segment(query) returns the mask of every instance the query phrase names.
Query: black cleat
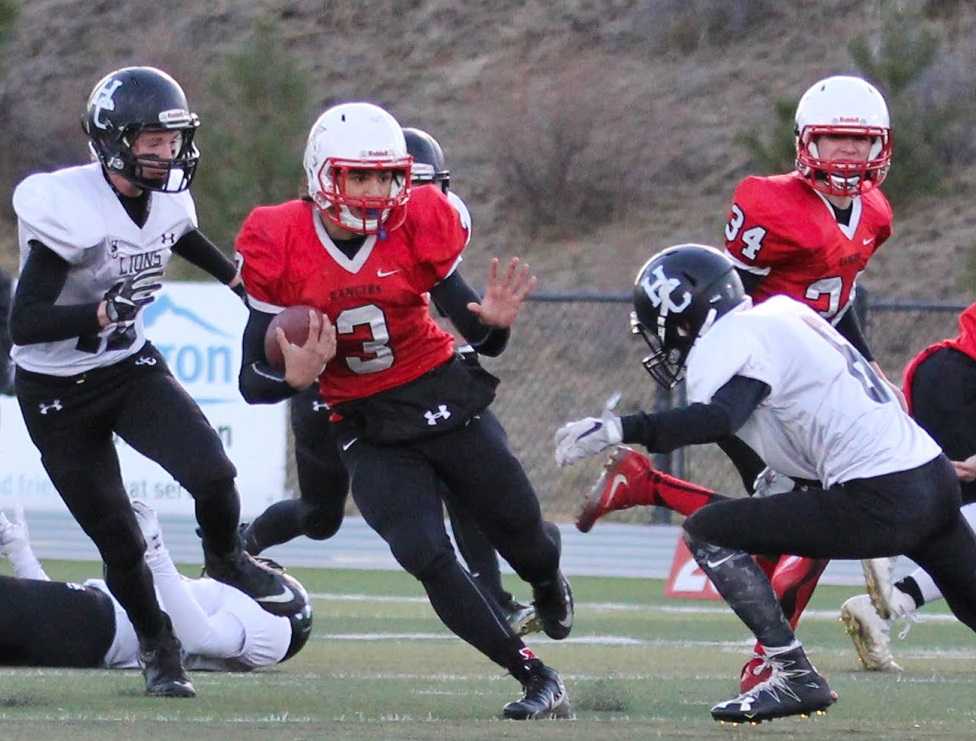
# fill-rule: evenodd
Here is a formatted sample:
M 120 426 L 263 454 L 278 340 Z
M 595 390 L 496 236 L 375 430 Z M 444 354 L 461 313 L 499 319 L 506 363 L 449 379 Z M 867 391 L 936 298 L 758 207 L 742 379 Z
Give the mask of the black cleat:
M 238 528 L 238 538 L 241 548 L 247 553 L 253 556 L 258 556 L 262 550 L 257 541 L 254 532 L 253 523 L 241 523 Z
M 182 648 L 180 642 L 173 632 L 172 625 L 167 616 L 166 626 L 160 638 L 150 641 L 143 641 L 140 645 L 139 660 L 145 681 L 147 695 L 157 697 L 168 697 L 191 698 L 197 695 L 186 673 L 182 661 Z
M 572 591 L 569 583 L 559 570 L 554 580 L 533 585 L 534 599 L 533 604 L 538 618 L 546 635 L 555 640 L 561 640 L 567 637 L 572 629 L 574 617 L 574 603 Z
M 273 615 L 287 616 L 295 612 L 295 605 L 298 598 L 282 577 L 279 572 L 259 561 L 239 548 L 228 554 L 219 556 L 211 552 L 204 541 L 205 572 L 208 576 L 238 589 L 252 598 L 264 609 Z
M 540 662 L 532 670 L 528 678 L 523 684 L 524 695 L 521 699 L 506 704 L 503 709 L 503 718 L 514 720 L 559 719 L 572 719 L 573 715 L 565 687 L 557 672 Z
M 837 699 L 824 678 L 819 675 L 806 656 L 801 646 L 790 651 L 767 658 L 772 670 L 769 679 L 732 699 L 716 704 L 711 710 L 712 718 L 722 722 L 741 723 L 755 723 L 793 715 L 808 715 L 825 711 Z
M 521 603 L 511 598 L 504 604 L 500 606 L 506 620 L 514 633 L 518 636 L 522 636 L 532 633 L 542 631 L 542 626 L 534 606 Z

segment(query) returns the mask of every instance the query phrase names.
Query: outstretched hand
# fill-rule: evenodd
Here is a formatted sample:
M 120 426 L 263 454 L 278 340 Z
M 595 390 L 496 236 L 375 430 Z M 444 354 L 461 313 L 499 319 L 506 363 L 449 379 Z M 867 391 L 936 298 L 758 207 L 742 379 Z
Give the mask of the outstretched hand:
M 12 514 L 12 519 L 8 519 L 5 513 L 0 512 L 0 553 L 9 556 L 15 551 L 30 547 L 29 534 L 22 506 L 17 505 Z
M 528 265 L 520 264 L 519 257 L 511 258 L 505 274 L 499 277 L 499 258 L 493 258 L 491 262 L 487 287 L 481 303 L 472 302 L 467 305 L 468 310 L 477 315 L 483 324 L 494 327 L 507 328 L 513 324 L 524 300 L 537 284 L 537 278 L 530 274 Z

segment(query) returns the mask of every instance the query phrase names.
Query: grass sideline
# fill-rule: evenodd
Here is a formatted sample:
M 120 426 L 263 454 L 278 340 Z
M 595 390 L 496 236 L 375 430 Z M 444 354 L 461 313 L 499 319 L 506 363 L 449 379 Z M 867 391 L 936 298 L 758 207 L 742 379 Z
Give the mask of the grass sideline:
M 225 739 L 520 739 L 548 739 L 729 738 L 803 735 L 805 739 L 829 739 L 852 734 L 890 739 L 971 738 L 976 734 L 973 663 L 976 647 L 970 632 L 958 623 L 937 618 L 914 626 L 906 642 L 896 642 L 895 654 L 907 671 L 901 676 L 860 672 L 848 639 L 834 615 L 853 588 L 820 587 L 799 633 L 817 665 L 842 698 L 826 716 L 814 720 L 788 719 L 741 729 L 712 722 L 708 706 L 735 693 L 737 673 L 751 646 L 747 632 L 721 603 L 663 599 L 661 581 L 612 578 L 576 578 L 577 620 L 571 640 L 559 643 L 536 637 L 529 645 L 564 675 L 577 713 L 577 721 L 521 724 L 496 720 L 502 705 L 518 694 L 517 683 L 452 636 L 436 620 L 417 582 L 399 572 L 293 569 L 315 598 L 315 628 L 309 645 L 299 656 L 278 668 L 245 675 L 194 674 L 199 696 L 196 700 L 158 700 L 141 696 L 141 677 L 135 672 L 0 668 L 0 737 L 7 739 Z M 79 581 L 100 571 L 95 563 L 46 562 L 51 578 Z M 944 606 L 934 605 L 925 614 L 945 614 Z M 513 581 L 508 584 L 525 597 L 524 586 Z

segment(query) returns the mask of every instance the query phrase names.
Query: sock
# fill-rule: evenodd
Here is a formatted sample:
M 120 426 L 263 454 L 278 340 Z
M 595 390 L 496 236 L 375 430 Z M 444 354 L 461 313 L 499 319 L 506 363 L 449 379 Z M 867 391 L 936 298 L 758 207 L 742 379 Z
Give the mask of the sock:
M 234 552 L 237 547 L 237 530 L 240 514 L 240 501 L 233 479 L 228 478 L 208 483 L 191 491 L 195 501 L 195 514 L 202 533 L 205 548 L 217 555 L 224 555 Z
M 646 502 L 640 502 L 644 504 L 662 506 L 685 516 L 689 516 L 703 507 L 713 502 L 722 500 L 727 498 L 709 489 L 684 480 L 663 472 L 654 470 L 650 475 L 652 484 L 648 492 L 654 495 Z
M 896 582 L 894 591 L 899 592 L 903 595 L 912 599 L 916 610 L 924 605 L 926 601 L 918 584 L 911 574 Z M 898 600 L 900 595 L 893 593 L 893 599 Z
M 250 524 L 250 533 L 257 550 L 251 555 L 255 555 L 267 548 L 287 542 L 298 536 L 303 534 L 302 523 L 302 502 L 296 498 L 273 503 L 257 518 Z
M 157 600 L 150 571 L 145 562 L 141 558 L 136 566 L 129 569 L 105 566 L 105 580 L 110 590 L 125 610 L 135 629 L 141 643 L 158 638 L 166 626 L 166 621 Z

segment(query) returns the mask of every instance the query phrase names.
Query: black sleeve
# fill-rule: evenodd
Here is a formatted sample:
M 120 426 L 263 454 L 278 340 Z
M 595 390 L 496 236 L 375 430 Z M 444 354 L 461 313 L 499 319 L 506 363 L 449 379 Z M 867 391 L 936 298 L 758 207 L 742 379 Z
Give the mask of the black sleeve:
M 697 403 L 685 407 L 658 413 L 639 413 L 622 417 L 623 442 L 642 444 L 651 452 L 667 453 L 688 445 L 716 442 L 734 434 L 745 422 L 771 390 L 764 382 L 736 375 L 719 389 L 708 404 Z
M 838 332 L 859 351 L 862 356 L 869 362 L 874 362 L 874 357 L 868 346 L 860 325 L 855 308 L 852 303 L 848 308 L 842 317 L 835 326 Z
M 763 279 L 764 276 L 759 275 L 736 267 L 735 269 L 741 280 L 746 294 L 752 296 L 756 288 Z
M 6 393 L 10 391 L 10 352 L 12 344 L 10 334 L 9 322 L 11 306 L 12 280 L 10 276 L 6 271 L 0 270 L 0 393 Z
M 739 438 L 735 436 L 730 436 L 717 441 L 717 444 L 734 465 L 741 478 L 746 492 L 751 495 L 754 493 L 754 487 L 757 476 L 767 467 L 765 463 L 751 447 Z
M 299 393 L 284 380 L 284 373 L 274 370 L 268 365 L 264 349 L 264 338 L 274 315 L 259 311 L 251 308 L 242 339 L 242 363 L 239 375 L 239 391 L 248 404 L 259 404 L 276 403 Z
M 452 274 L 431 289 L 431 297 L 441 314 L 448 317 L 467 342 L 471 344 L 477 353 L 492 357 L 499 356 L 506 346 L 510 335 L 509 328 L 497 328 L 484 325 L 477 316 L 467 309 L 467 304 L 471 302 L 480 303 L 481 298 L 465 281 L 456 269 Z
M 233 279 L 237 272 L 234 262 L 228 258 L 205 236 L 197 228 L 181 236 L 172 249 L 173 252 L 211 275 L 222 283 L 227 284 Z
M 23 345 L 57 341 L 98 333 L 102 329 L 99 323 L 97 313 L 99 302 L 68 305 L 54 305 L 65 284 L 70 267 L 69 263 L 39 241 L 31 240 L 29 254 L 19 278 L 10 318 L 10 330 L 14 344 Z

